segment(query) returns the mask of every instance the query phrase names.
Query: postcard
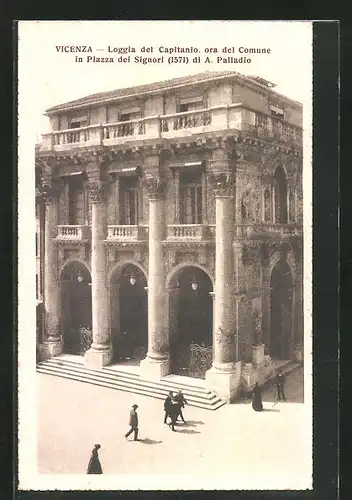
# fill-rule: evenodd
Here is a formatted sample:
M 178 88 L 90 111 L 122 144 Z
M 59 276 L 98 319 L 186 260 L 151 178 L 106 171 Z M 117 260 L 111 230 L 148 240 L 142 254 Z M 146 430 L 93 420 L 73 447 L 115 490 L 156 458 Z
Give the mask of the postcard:
M 302 21 L 18 21 L 19 185 L 19 254 L 18 421 L 19 490 L 312 490 L 312 22 Z

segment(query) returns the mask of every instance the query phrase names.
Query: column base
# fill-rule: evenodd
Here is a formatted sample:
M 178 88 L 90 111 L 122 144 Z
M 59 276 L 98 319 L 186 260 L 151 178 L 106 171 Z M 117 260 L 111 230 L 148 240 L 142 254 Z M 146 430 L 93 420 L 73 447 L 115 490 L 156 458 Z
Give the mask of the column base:
M 62 354 L 63 350 L 63 343 L 61 339 L 60 340 L 50 341 L 45 341 L 37 345 L 37 361 L 45 361 L 45 360 L 59 355 Z
M 112 353 L 111 349 L 98 350 L 91 348 L 85 353 L 84 360 L 84 364 L 87 368 L 96 369 L 101 369 L 110 363 L 112 358 Z
M 140 362 L 140 376 L 148 380 L 155 381 L 159 381 L 163 377 L 169 374 L 169 359 L 153 359 L 148 357 L 148 356 Z
M 220 398 L 228 403 L 232 402 L 239 394 L 241 375 L 241 361 L 231 364 L 232 368 L 230 372 L 228 364 L 224 365 L 224 370 L 221 369 L 220 366 L 212 368 L 206 372 L 205 379 L 207 388 L 213 390 Z

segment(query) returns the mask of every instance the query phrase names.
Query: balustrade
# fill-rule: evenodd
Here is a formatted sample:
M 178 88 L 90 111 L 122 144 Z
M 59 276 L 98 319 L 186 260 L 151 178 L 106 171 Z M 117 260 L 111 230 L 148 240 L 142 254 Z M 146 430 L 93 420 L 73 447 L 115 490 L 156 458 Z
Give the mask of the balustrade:
M 57 239 L 64 240 L 73 240 L 78 241 L 83 240 L 88 238 L 88 233 L 89 229 L 87 226 L 79 225 L 57 225 L 58 231 Z
M 282 128 L 273 128 L 269 117 L 266 125 L 254 125 L 247 122 L 243 106 L 238 103 L 228 105 L 211 106 L 211 108 L 159 116 L 155 115 L 123 122 L 107 123 L 79 128 L 56 131 L 50 134 L 43 134 L 42 149 L 67 149 L 70 145 L 75 146 L 91 144 L 105 144 L 110 145 L 114 143 L 114 138 L 118 144 L 120 139 L 129 140 L 135 140 L 139 138 L 154 138 L 161 136 L 169 137 L 173 132 L 183 134 L 187 133 L 187 130 L 199 127 L 209 127 L 209 130 L 222 130 L 228 128 L 239 129 L 250 133 L 260 138 L 274 139 L 295 144 L 300 144 L 302 137 L 302 132 L 299 128 L 283 123 Z
M 185 225 L 168 225 L 167 230 L 167 240 L 187 240 L 191 241 L 204 240 L 210 238 L 211 234 L 208 230 L 208 226 L 200 224 L 189 224 Z
M 120 241 L 118 240 L 137 241 L 144 240 L 148 238 L 148 227 L 144 226 L 132 225 L 108 225 L 108 233 L 107 240 L 115 240 Z

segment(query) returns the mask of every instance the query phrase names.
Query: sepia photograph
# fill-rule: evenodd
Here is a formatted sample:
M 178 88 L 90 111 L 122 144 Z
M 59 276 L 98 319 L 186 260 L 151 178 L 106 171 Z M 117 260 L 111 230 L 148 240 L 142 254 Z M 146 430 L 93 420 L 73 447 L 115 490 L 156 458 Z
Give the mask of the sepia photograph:
M 24 490 L 81 489 L 116 490 L 279 490 L 312 489 L 312 269 L 311 265 L 312 23 L 305 21 L 20 21 L 18 29 L 19 145 L 19 370 L 19 488 Z

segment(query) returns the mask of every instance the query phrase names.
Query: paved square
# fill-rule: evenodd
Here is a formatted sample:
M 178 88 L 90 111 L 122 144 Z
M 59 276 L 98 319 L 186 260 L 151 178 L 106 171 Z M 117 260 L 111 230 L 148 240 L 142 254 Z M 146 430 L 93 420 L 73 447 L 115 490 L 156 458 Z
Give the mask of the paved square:
M 100 460 L 105 474 L 135 474 L 204 476 L 204 487 L 217 477 L 227 477 L 232 489 L 243 488 L 287 488 L 299 489 L 309 487 L 311 465 L 310 412 L 306 404 L 292 402 L 273 404 L 273 394 L 270 388 L 263 394 L 264 406 L 268 411 L 255 413 L 248 402 L 226 405 L 215 412 L 186 406 L 184 413 L 187 423 L 177 425 L 177 432 L 173 432 L 163 422 L 163 401 L 37 373 L 39 393 L 38 418 L 38 460 L 39 472 L 45 474 L 85 474 L 91 450 L 95 443 L 101 443 Z M 128 429 L 129 410 L 134 403 L 139 404 L 140 442 L 126 441 L 124 434 Z M 287 382 L 287 392 L 294 402 L 301 399 L 301 371 L 297 370 Z M 115 487 L 120 488 L 118 479 Z

